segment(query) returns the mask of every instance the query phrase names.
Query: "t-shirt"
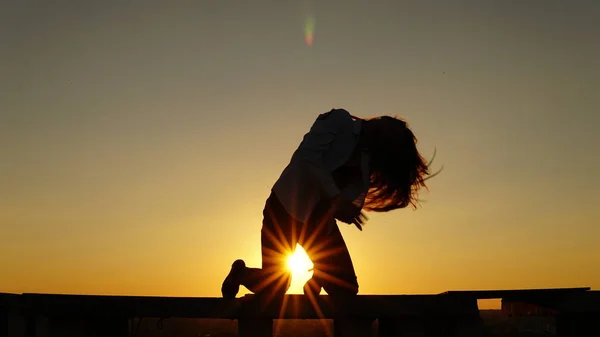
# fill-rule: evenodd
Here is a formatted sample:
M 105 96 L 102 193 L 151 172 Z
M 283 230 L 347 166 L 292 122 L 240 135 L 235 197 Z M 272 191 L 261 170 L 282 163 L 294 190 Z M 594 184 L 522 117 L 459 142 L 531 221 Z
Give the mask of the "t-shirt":
M 297 149 L 292 156 L 290 162 L 274 185 L 272 189 L 289 214 L 299 221 L 306 222 L 310 216 L 316 204 L 323 198 L 330 198 L 342 193 L 362 206 L 369 187 L 369 171 L 368 164 L 369 158 L 367 153 L 359 153 L 360 159 L 357 165 L 345 166 L 354 153 L 359 140 L 363 120 L 353 118 L 345 109 L 334 109 L 319 115 Z

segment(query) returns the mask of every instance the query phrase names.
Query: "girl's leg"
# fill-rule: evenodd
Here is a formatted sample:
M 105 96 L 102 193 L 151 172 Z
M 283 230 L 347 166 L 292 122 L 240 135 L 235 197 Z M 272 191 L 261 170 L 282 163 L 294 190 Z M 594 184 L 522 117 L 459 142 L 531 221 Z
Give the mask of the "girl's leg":
M 308 225 L 305 233 L 302 233 L 300 240 L 300 245 L 304 248 L 314 264 L 314 271 L 312 279 L 312 286 L 318 285 L 322 286 L 328 294 L 333 296 L 340 295 L 356 295 L 358 292 L 358 284 L 356 275 L 351 257 L 345 242 L 337 224 L 333 224 L 333 229 L 330 234 L 327 231 L 327 224 L 335 221 L 331 216 L 324 216 L 318 221 L 313 221 Z
M 270 296 L 281 296 L 285 294 L 289 287 L 291 282 L 291 273 L 287 266 L 287 261 L 290 255 L 294 252 L 296 244 L 298 240 L 297 234 L 302 225 L 290 216 L 273 193 L 267 200 L 263 215 L 263 225 L 261 231 L 261 240 L 262 268 L 246 268 L 240 283 L 256 294 L 266 294 Z

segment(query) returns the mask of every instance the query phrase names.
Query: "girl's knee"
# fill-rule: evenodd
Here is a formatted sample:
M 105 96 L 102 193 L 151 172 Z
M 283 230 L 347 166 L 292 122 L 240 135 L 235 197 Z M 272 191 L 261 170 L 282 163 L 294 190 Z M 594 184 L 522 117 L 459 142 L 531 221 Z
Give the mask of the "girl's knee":
M 291 272 L 282 272 L 277 273 L 278 275 L 270 280 L 269 284 L 266 285 L 261 293 L 268 293 L 274 296 L 281 296 L 285 295 L 291 284 L 292 275 Z
M 327 293 L 328 294 L 332 296 L 339 296 L 341 297 L 354 296 L 358 294 L 359 288 L 358 284 L 352 285 L 345 285 L 330 284 L 323 286 L 323 288 Z
M 321 277 L 317 277 L 317 281 L 329 295 L 336 296 L 352 296 L 357 295 L 359 290 L 359 286 L 355 275 L 330 275 L 334 279 L 330 280 Z

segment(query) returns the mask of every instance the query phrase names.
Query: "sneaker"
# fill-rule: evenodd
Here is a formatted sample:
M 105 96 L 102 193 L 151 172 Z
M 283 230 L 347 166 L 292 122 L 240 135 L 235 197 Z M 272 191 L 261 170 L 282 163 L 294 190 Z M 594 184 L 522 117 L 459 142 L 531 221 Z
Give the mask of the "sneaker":
M 233 262 L 231 269 L 229 273 L 225 279 L 222 284 L 221 290 L 223 298 L 230 299 L 235 298 L 239 290 L 243 273 L 246 267 L 244 260 L 237 260 Z

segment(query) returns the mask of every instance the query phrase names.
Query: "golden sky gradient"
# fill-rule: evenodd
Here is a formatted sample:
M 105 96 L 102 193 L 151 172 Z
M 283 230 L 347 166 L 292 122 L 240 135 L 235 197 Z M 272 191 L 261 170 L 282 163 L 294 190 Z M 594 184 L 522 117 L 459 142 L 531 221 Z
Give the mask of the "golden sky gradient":
M 220 284 L 234 259 L 244 258 L 249 266 L 260 266 L 260 229 L 263 206 L 270 189 L 318 113 L 341 107 L 360 117 L 388 114 L 406 117 L 419 139 L 419 148 L 429 157 L 437 146 L 436 168 L 444 165 L 444 172 L 430 182 L 422 209 L 372 215 L 363 232 L 342 224 L 342 231 L 353 256 L 362 294 L 438 293 L 446 290 L 600 286 L 600 132 L 600 78 L 598 32 L 600 5 L 597 1 L 412 1 L 232 1 L 179 2 L 154 1 L 48 2 L 2 4 L 0 27 L 0 141 L 0 292 L 30 292 L 188 296 L 220 296 Z M 306 18 L 315 18 L 310 47 L 305 41 Z M 308 274 L 298 273 L 290 292 L 299 292 Z

